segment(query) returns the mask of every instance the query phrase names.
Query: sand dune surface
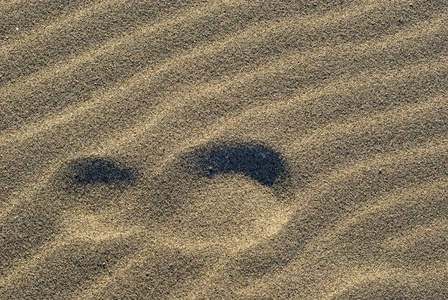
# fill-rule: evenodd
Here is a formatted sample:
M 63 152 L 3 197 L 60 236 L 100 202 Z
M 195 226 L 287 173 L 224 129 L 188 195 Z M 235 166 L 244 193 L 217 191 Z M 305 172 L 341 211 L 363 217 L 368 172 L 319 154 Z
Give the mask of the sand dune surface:
M 448 0 L 249 1 L 119 0 L 39 1 L 9 0 L 0 2 L 0 299 L 448 299 Z

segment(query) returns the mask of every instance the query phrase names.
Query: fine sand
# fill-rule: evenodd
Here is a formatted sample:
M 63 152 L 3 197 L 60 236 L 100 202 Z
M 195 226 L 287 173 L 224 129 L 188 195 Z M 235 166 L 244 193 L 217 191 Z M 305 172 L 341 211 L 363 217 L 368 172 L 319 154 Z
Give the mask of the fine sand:
M 186 1 L 94 0 L 0 0 L 0 299 L 448 299 L 448 1 L 444 0 L 312 0 Z

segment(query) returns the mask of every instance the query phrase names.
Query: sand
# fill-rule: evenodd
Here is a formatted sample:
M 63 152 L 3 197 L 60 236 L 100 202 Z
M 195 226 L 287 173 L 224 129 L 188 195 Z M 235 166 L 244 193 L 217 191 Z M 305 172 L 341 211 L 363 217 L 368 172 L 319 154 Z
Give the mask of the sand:
M 448 0 L 272 1 L 151 1 L 121 0 L 37 1 L 9 0 L 0 2 L 0 299 L 448 299 Z

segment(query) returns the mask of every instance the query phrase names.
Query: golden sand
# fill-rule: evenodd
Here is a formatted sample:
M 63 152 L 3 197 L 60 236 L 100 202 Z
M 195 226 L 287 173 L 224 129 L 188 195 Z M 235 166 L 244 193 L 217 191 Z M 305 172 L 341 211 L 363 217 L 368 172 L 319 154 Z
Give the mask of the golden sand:
M 121 0 L 37 1 L 9 0 L 0 2 L 0 299 L 448 299 L 448 0 L 252 1 L 151 1 Z

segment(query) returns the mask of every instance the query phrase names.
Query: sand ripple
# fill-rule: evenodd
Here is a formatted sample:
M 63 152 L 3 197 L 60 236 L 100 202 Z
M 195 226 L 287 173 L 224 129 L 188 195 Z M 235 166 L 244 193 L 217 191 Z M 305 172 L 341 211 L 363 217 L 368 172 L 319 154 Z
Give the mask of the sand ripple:
M 448 299 L 448 92 L 448 1 L 425 1 L 263 1 L 136 1 L 132 0 L 36 1 L 12 0 L 0 6 L 0 299 Z

